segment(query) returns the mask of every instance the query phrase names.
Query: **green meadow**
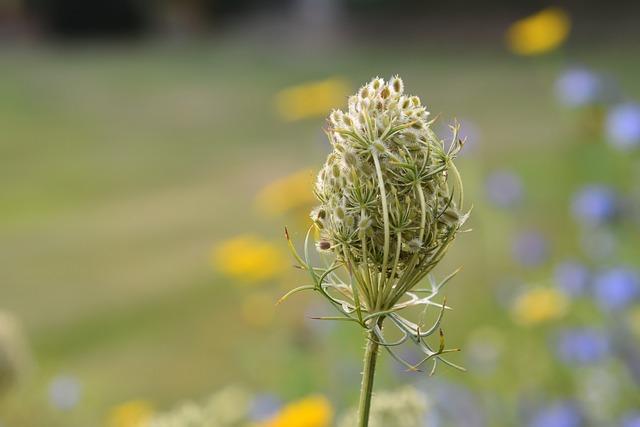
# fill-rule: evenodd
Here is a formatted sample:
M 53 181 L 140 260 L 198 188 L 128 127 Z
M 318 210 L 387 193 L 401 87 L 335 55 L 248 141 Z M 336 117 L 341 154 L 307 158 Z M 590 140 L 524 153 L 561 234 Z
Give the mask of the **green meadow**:
M 101 45 L 44 47 L 5 50 L 0 58 L 0 307 L 21 319 L 34 356 L 31 370 L 17 389 L 0 401 L 0 421 L 7 427 L 102 425 L 112 406 L 134 399 L 145 399 L 161 410 L 185 398 L 204 396 L 228 384 L 241 384 L 257 391 L 274 393 L 287 400 L 314 393 L 326 394 L 339 410 L 354 404 L 359 383 L 362 332 L 347 324 L 315 325 L 307 318 L 318 302 L 312 295 L 297 295 L 276 307 L 270 323 L 256 326 L 240 314 L 243 301 L 255 291 L 276 299 L 288 289 L 304 283 L 305 275 L 293 269 L 281 278 L 258 284 L 243 284 L 216 271 L 211 262 L 211 252 L 219 241 L 245 233 L 263 237 L 287 251 L 282 227 L 290 225 L 295 243 L 301 244 L 305 233 L 292 216 L 269 216 L 255 207 L 255 196 L 268 182 L 305 168 L 319 168 L 330 149 L 322 131 L 324 117 L 288 122 L 279 119 L 274 108 L 274 94 L 288 86 L 335 76 L 351 81 L 353 90 L 374 75 L 402 74 L 408 91 L 419 95 L 442 124 L 457 118 L 473 124 L 478 134 L 458 164 L 467 184 L 465 197 L 473 206 L 472 233 L 461 235 L 436 273 L 442 277 L 460 265 L 464 267 L 445 293 L 452 308 L 443 321 L 448 345 L 464 347 L 452 360 L 465 365 L 464 345 L 471 333 L 481 327 L 499 331 L 505 346 L 505 358 L 494 375 L 486 377 L 440 367 L 435 378 L 489 391 L 512 403 L 517 391 L 540 386 L 551 394 L 572 391 L 571 374 L 555 365 L 545 346 L 548 326 L 526 328 L 516 325 L 496 298 L 497 285 L 516 277 L 524 283 L 548 282 L 555 262 L 579 252 L 578 228 L 570 218 L 569 197 L 582 182 L 602 181 L 627 191 L 638 181 L 633 159 L 608 147 L 590 127 L 600 119 L 561 107 L 554 97 L 553 84 L 560 71 L 575 62 L 613 76 L 630 97 L 640 99 L 640 57 L 628 48 L 577 47 L 538 58 L 515 58 L 497 47 L 407 48 L 382 47 L 311 53 L 266 50 L 222 42 L 171 47 Z M 501 211 L 487 204 L 483 183 L 488 172 L 497 169 L 515 170 L 523 179 L 525 199 L 515 212 Z M 539 229 L 549 241 L 549 258 L 538 268 L 522 268 L 511 261 L 511 240 L 517 229 Z M 51 379 L 62 374 L 74 376 L 82 386 L 80 403 L 68 412 L 53 409 L 47 394 Z M 391 387 L 410 380 L 420 383 L 431 381 L 424 373 L 398 375 L 399 367 L 385 354 L 376 388 Z M 621 238 L 618 259 L 636 263 L 639 253 L 632 240 Z M 579 319 L 591 316 L 589 308 L 577 307 Z M 638 229 L 618 229 L 621 237 Z

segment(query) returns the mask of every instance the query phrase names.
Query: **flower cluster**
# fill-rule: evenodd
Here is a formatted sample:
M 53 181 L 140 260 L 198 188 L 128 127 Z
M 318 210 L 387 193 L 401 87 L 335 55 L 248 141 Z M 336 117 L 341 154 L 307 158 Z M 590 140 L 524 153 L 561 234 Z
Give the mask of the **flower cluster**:
M 254 395 L 246 389 L 236 386 L 230 386 L 213 394 L 202 402 L 194 401 L 186 401 L 167 412 L 155 415 L 150 420 L 143 423 L 125 425 L 138 425 L 148 427 L 330 427 L 333 417 L 333 408 L 328 400 L 322 396 L 309 396 L 290 403 L 279 409 L 274 406 L 274 402 L 267 402 L 268 414 L 264 410 L 264 402 L 260 402 L 260 397 Z
M 370 423 L 370 427 L 420 427 L 424 425 L 430 408 L 429 401 L 424 393 L 419 391 L 412 387 L 407 387 L 393 391 L 384 391 L 376 395 L 373 400 Z M 339 424 L 342 427 L 351 427 L 356 425 L 356 412 L 354 408 L 352 412 L 344 416 Z
M 216 427 L 243 427 L 249 424 L 248 415 L 251 400 L 251 395 L 243 389 L 238 387 L 229 387 L 212 395 L 204 404 L 190 401 L 183 403 L 172 410 L 155 416 L 147 423 L 148 427 L 201 427 L 205 426 Z
M 335 110 L 330 114 L 327 133 L 333 149 L 318 175 L 314 191 L 320 204 L 310 212 L 314 224 L 307 234 L 303 257 L 297 252 L 287 234 L 290 248 L 301 269 L 308 271 L 313 283 L 295 288 L 282 298 L 303 290 L 314 290 L 327 299 L 340 313 L 338 319 L 356 322 L 370 334 L 368 344 L 381 345 L 398 361 L 411 370 L 418 370 L 426 361 L 433 360 L 433 370 L 438 361 L 460 368 L 440 356 L 458 349 L 445 350 L 442 330 L 438 348 L 433 348 L 424 340 L 438 331 L 446 305 L 433 301 L 441 288 L 455 273 L 438 283 L 429 274 L 443 257 L 468 217 L 468 213 L 463 212 L 463 192 L 461 178 L 453 162 L 465 142 L 458 137 L 459 124 L 452 126 L 453 137 L 449 145 L 439 138 L 431 128 L 429 113 L 418 97 L 405 94 L 403 81 L 397 76 L 387 81 L 376 77 L 349 98 L 347 111 Z M 437 306 L 441 311 L 433 325 L 420 325 L 406 319 L 401 312 L 407 308 Z M 403 360 L 391 348 L 407 341 L 415 343 L 426 356 L 423 360 L 414 365 Z M 317 248 L 322 255 L 327 255 L 326 268 L 313 266 L 308 253 L 309 238 L 314 228 L 318 233 Z M 394 343 L 388 342 L 382 331 L 382 324 L 387 319 L 398 329 L 403 338 Z M 430 285 L 426 288 L 416 288 L 428 276 Z
M 319 249 L 332 252 L 339 260 L 374 276 L 364 278 L 362 289 L 368 308 L 388 309 L 407 291 L 428 274 L 441 259 L 466 217 L 461 211 L 462 189 L 457 172 L 452 161 L 462 145 L 455 135 L 449 151 L 430 128 L 429 113 L 418 97 L 405 95 L 403 81 L 397 76 L 386 82 L 380 78 L 375 78 L 350 97 L 347 111 L 334 110 L 329 117 L 328 135 L 333 148 L 317 177 L 315 193 L 320 203 L 310 214 L 320 231 Z M 451 185 L 448 178 L 451 173 L 458 179 L 457 188 Z M 456 188 L 459 198 L 453 200 Z M 370 286 L 372 281 L 377 282 L 377 286 Z

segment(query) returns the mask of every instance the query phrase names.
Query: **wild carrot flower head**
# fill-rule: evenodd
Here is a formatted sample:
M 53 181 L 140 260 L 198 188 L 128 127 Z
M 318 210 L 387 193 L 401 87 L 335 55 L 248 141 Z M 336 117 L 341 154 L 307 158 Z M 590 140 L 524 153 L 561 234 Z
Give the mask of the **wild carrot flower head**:
M 340 319 L 356 322 L 364 328 L 399 361 L 410 369 L 416 369 L 428 360 L 449 362 L 440 356 L 450 351 L 444 349 L 444 339 L 441 330 L 439 348 L 434 349 L 422 340 L 438 331 L 446 305 L 434 301 L 440 289 L 454 274 L 437 283 L 429 274 L 443 257 L 469 215 L 463 211 L 463 194 L 461 178 L 453 162 L 464 142 L 458 138 L 459 124 L 452 126 L 453 136 L 450 143 L 445 143 L 432 131 L 429 113 L 418 97 L 406 94 L 403 81 L 397 75 L 387 81 L 376 77 L 350 97 L 346 111 L 336 110 L 329 115 L 327 133 L 333 149 L 317 176 L 314 192 L 320 204 L 310 213 L 319 237 L 315 247 L 326 260 L 326 268 L 311 266 L 308 249 L 311 228 L 307 234 L 303 257 L 297 252 L 287 233 L 290 247 L 301 269 L 308 271 L 313 283 L 296 288 L 283 297 L 305 289 L 317 291 L 341 313 Z M 401 316 L 403 309 L 415 306 L 437 306 L 441 311 L 433 325 L 416 324 Z M 397 357 L 391 347 L 410 339 L 426 354 L 425 359 L 416 365 L 411 365 Z M 387 342 L 382 332 L 382 323 L 387 318 L 402 333 L 402 339 L 392 345 Z M 430 286 L 418 288 L 418 284 L 428 276 Z
M 403 81 L 397 76 L 387 81 L 376 77 L 349 98 L 347 111 L 335 110 L 330 114 L 328 135 L 333 148 L 317 177 L 315 192 L 320 204 L 310 213 L 321 234 L 320 247 L 332 252 L 341 261 L 355 266 L 362 265 L 381 275 L 383 281 L 414 275 L 416 279 L 424 277 L 441 259 L 465 218 L 461 211 L 462 189 L 458 181 L 458 197 L 454 198 L 454 190 L 449 181 L 449 175 L 458 176 L 452 161 L 462 145 L 455 137 L 449 151 L 430 128 L 429 113 L 418 97 L 405 94 Z

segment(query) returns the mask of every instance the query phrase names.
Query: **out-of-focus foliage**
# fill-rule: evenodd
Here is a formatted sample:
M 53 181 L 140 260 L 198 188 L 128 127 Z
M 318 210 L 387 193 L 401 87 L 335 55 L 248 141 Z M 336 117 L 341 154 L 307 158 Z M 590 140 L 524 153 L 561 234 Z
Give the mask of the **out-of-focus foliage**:
M 156 415 L 145 425 L 149 427 L 247 427 L 249 423 L 249 416 L 251 400 L 251 394 L 243 388 L 232 386 L 215 393 L 203 402 L 186 401 L 180 404 L 169 412 Z
M 288 121 L 293 121 L 313 117 L 324 116 L 332 109 L 344 104 L 346 98 L 350 91 L 350 84 L 342 78 L 334 77 L 325 80 L 306 83 L 289 87 L 282 90 L 276 94 L 275 99 L 276 111 L 281 118 Z
M 31 367 L 31 356 L 26 337 L 24 333 L 23 328 L 16 317 L 7 312 L 0 311 L 0 397 L 11 388 L 17 386 L 20 380 L 22 380 Z
M 376 394 L 373 400 L 370 418 L 370 427 L 421 427 L 425 425 L 426 415 L 429 408 L 429 402 L 427 396 L 423 393 L 412 387 L 405 387 L 400 389 L 391 391 L 383 391 Z M 357 425 L 357 410 L 353 409 L 351 412 L 343 417 L 338 425 L 341 427 L 351 427 Z

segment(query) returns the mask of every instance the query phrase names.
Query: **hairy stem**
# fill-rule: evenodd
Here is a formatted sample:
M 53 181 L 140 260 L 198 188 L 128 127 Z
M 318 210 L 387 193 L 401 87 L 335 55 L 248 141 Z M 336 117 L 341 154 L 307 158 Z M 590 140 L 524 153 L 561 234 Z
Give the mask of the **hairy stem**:
M 364 366 L 362 376 L 362 381 L 359 401 L 358 416 L 358 427 L 368 427 L 372 397 L 375 371 L 379 346 L 377 339 L 373 331 L 372 330 L 368 332 L 367 341 L 364 358 Z M 383 319 L 381 317 L 378 321 L 378 326 L 382 326 Z

